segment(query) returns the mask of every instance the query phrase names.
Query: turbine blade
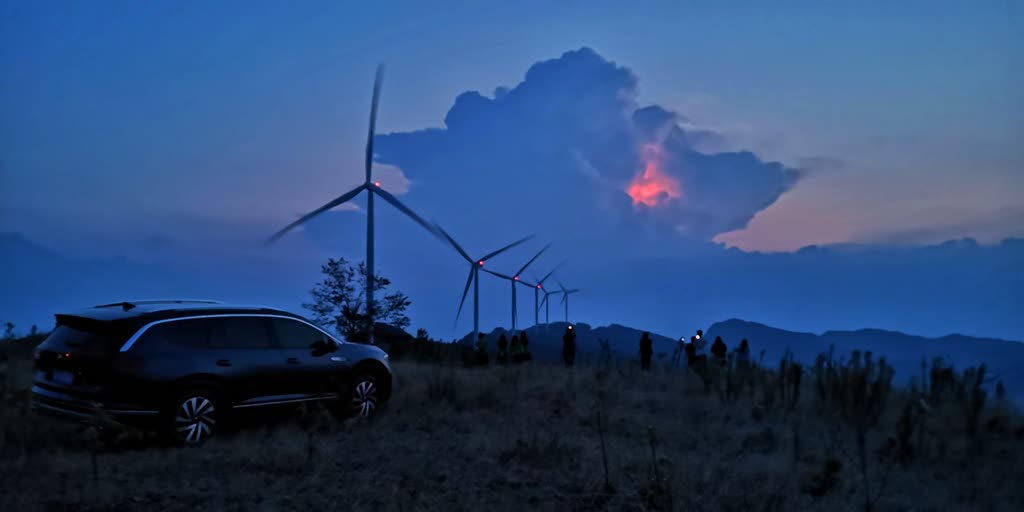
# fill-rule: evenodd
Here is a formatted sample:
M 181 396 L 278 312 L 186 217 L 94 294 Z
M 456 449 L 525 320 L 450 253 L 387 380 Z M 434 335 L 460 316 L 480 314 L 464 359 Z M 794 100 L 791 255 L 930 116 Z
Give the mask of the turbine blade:
M 460 245 L 439 225 L 435 223 L 434 226 L 435 230 L 441 234 L 459 253 L 464 259 L 472 264 L 476 264 L 476 261 L 472 259 Z
M 562 293 L 567 293 L 567 289 L 566 288 L 561 282 L 556 279 L 556 281 L 561 290 Z
M 403 204 L 394 196 L 380 187 L 372 186 L 367 189 L 372 193 L 376 193 L 386 201 L 434 235 L 443 241 L 445 238 L 436 228 Z
M 547 279 L 553 275 L 556 270 L 562 266 L 565 262 L 565 260 L 564 260 L 558 264 L 554 267 L 553 267 L 551 271 L 541 279 L 540 278 L 539 284 L 543 285 L 543 284 Z
M 464 305 L 469 290 L 472 283 L 473 277 L 473 270 L 471 267 L 469 274 L 460 303 L 457 314 L 455 320 L 456 326 L 461 313 L 461 311 Z
M 377 68 L 376 73 L 373 90 L 366 151 L 365 162 L 365 177 L 368 184 L 371 180 L 371 176 L 373 156 L 373 145 L 375 134 L 375 128 L 380 92 L 384 72 L 383 64 L 379 64 Z
M 512 248 L 532 239 L 535 235 L 530 235 L 505 246 L 482 257 L 480 260 L 485 261 L 495 256 Z
M 560 304 L 564 304 L 566 301 L 569 294 L 567 293 L 563 293 L 562 296 L 562 300 L 561 298 Z
M 343 195 L 338 197 L 315 210 L 305 215 L 276 233 L 266 241 L 265 246 L 274 242 L 292 229 L 318 215 L 352 199 L 366 188 L 365 183 L 350 191 Z
M 512 281 L 514 280 L 512 276 L 508 276 L 485 268 L 481 269 L 485 272 L 506 280 Z
M 550 243 L 545 246 L 534 256 L 516 272 L 516 276 L 520 275 L 537 259 L 552 245 Z
M 538 308 L 544 305 L 548 299 L 548 295 L 546 293 L 545 295 L 538 305 Z

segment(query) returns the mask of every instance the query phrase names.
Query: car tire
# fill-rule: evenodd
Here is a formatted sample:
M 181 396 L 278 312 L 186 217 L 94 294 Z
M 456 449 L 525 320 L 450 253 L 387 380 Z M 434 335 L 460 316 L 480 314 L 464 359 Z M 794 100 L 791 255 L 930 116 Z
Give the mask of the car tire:
M 347 401 L 344 405 L 348 417 L 374 417 L 383 404 L 384 396 L 380 381 L 374 373 L 366 370 L 357 372 L 349 387 L 349 395 Z
M 182 445 L 202 445 L 222 429 L 224 416 L 221 403 L 214 391 L 204 388 L 187 388 L 176 396 L 165 413 L 163 421 L 163 427 L 164 435 L 175 444 Z

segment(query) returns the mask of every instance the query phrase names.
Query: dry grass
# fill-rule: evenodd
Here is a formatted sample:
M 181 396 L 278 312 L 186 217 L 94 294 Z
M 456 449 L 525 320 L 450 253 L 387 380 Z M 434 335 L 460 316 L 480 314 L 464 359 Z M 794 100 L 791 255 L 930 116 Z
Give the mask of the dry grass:
M 662 369 L 643 375 L 630 365 L 603 372 L 588 368 L 566 369 L 538 364 L 509 368 L 470 369 L 414 363 L 397 363 L 397 392 L 385 412 L 374 420 L 338 424 L 313 418 L 318 427 L 303 427 L 292 423 L 225 436 L 197 449 L 167 449 L 154 446 L 98 446 L 87 433 L 27 414 L 27 364 L 16 356 L 1 365 L 7 385 L 0 411 L 0 510 L 124 509 L 211 510 L 306 510 L 315 507 L 349 510 L 776 510 L 865 510 L 865 469 L 871 505 L 876 510 L 1024 510 L 1024 468 L 1020 417 L 990 405 L 976 434 L 970 436 L 963 403 L 953 399 L 907 418 L 907 404 L 917 403 L 917 396 L 893 391 L 876 424 L 865 427 L 866 459 L 858 454 L 854 422 L 815 396 L 813 378 L 804 378 L 802 397 L 792 408 L 780 399 L 765 407 L 766 389 L 777 389 L 774 373 L 759 374 L 757 387 L 731 399 L 695 378 Z M 602 433 L 607 456 L 607 476 L 602 453 Z M 992 418 L 1002 418 L 1002 427 L 991 426 Z

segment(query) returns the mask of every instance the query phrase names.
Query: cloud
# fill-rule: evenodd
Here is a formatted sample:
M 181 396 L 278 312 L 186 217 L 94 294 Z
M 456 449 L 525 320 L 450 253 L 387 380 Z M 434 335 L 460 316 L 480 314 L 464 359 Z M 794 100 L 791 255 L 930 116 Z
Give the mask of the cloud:
M 458 207 L 441 207 L 442 218 L 458 217 L 471 208 L 476 219 L 489 219 L 495 227 L 543 226 L 556 234 L 574 230 L 574 237 L 602 238 L 620 232 L 644 232 L 663 239 L 679 238 L 709 240 L 719 233 L 743 228 L 757 212 L 771 205 L 797 181 L 800 172 L 777 163 L 763 161 L 751 152 L 712 152 L 708 148 L 725 147 L 721 133 L 694 126 L 682 115 L 656 105 L 640 106 L 636 102 L 637 78 L 630 69 L 607 60 L 587 47 L 530 66 L 523 81 L 513 87 L 497 87 L 491 98 L 473 90 L 458 95 L 444 120 L 444 127 L 377 136 L 378 161 L 397 167 L 417 180 L 417 190 L 430 195 L 432 203 Z M 526 202 L 544 206 L 533 211 L 509 206 Z

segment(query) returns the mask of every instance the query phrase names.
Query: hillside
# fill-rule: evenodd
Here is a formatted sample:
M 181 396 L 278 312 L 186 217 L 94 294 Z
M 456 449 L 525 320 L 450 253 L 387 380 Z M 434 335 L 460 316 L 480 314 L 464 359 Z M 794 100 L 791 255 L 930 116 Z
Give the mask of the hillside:
M 314 411 L 297 421 L 220 436 L 198 449 L 167 449 L 129 434 L 100 443 L 94 432 L 30 415 L 28 405 L 33 339 L 0 345 L 0 487 L 0 510 L 282 510 L 337 509 L 359 511 L 450 510 L 651 511 L 700 510 L 753 511 L 825 510 L 843 512 L 870 510 L 1022 510 L 1020 457 L 1024 443 L 1024 422 L 995 399 L 971 423 L 964 402 L 953 396 L 922 411 L 915 396 L 895 390 L 865 403 L 879 403 L 883 414 L 866 430 L 866 457 L 859 456 L 853 428 L 839 411 L 863 417 L 839 396 L 820 398 L 807 381 L 801 400 L 777 391 L 772 371 L 758 373 L 732 398 L 718 383 L 709 393 L 698 378 L 658 368 L 646 375 L 625 363 L 604 371 L 582 365 L 570 371 L 548 363 L 480 369 L 396 361 L 397 393 L 377 419 L 342 423 Z
M 836 358 L 848 357 L 853 350 L 870 351 L 877 357 L 884 357 L 896 369 L 896 383 L 905 384 L 913 378 L 920 379 L 922 359 L 930 365 L 933 358 L 938 357 L 960 369 L 985 363 L 988 367 L 991 387 L 998 378 L 1003 381 L 1009 396 L 1019 403 L 1024 402 L 1024 342 L 965 336 L 956 334 L 935 338 L 930 338 L 877 329 L 863 329 L 852 331 L 827 331 L 821 334 L 791 331 L 739 319 L 731 319 L 713 324 L 704 331 L 709 340 L 721 336 L 731 351 L 744 338 L 749 340 L 755 359 L 763 352 L 764 364 L 775 366 L 788 349 L 797 361 L 812 364 L 819 353 L 827 353 L 834 344 Z M 577 356 L 582 362 L 594 357 L 600 350 L 599 339 L 607 339 L 615 359 L 638 360 L 638 344 L 642 330 L 617 324 L 596 328 L 584 323 L 574 324 L 577 331 Z M 526 329 L 534 357 L 544 362 L 559 362 L 561 357 L 561 337 L 567 324 L 559 322 L 547 325 L 533 326 Z M 675 339 L 651 332 L 654 343 L 655 361 L 666 365 L 676 346 Z M 508 331 L 500 328 L 487 334 L 493 350 L 499 335 Z M 461 341 L 469 341 L 469 333 Z
M 788 331 L 749 321 L 732 319 L 714 324 L 706 331 L 709 337 L 722 336 L 731 347 L 744 338 L 749 340 L 755 355 L 764 350 L 766 363 L 775 364 L 788 348 L 797 360 L 811 364 L 819 353 L 826 352 L 834 345 L 836 357 L 848 357 L 853 350 L 870 351 L 877 357 L 883 357 L 896 369 L 896 382 L 904 384 L 915 378 L 920 380 L 922 360 L 930 364 L 933 358 L 939 357 L 959 369 L 986 363 L 992 382 L 1002 379 L 1009 395 L 1019 403 L 1024 399 L 1024 342 L 965 336 L 956 334 L 935 338 L 920 337 L 899 332 L 874 329 L 863 329 L 852 331 L 829 331 L 819 334 Z
M 583 361 L 596 355 L 600 349 L 599 340 L 607 340 L 613 355 L 616 359 L 638 358 L 638 343 L 643 331 L 629 327 L 616 324 L 595 328 L 585 323 L 574 323 L 574 328 L 577 334 L 577 358 Z M 561 360 L 562 336 L 568 324 L 564 322 L 552 322 L 554 323 L 528 327 L 525 331 L 529 339 L 531 352 L 536 359 L 547 362 L 557 362 Z M 651 333 L 655 354 L 668 356 L 675 349 L 676 343 L 673 339 L 655 333 Z M 499 328 L 488 333 L 488 340 L 493 350 L 500 335 L 509 333 L 505 328 Z M 468 334 L 459 340 L 464 343 L 470 340 L 472 334 Z

